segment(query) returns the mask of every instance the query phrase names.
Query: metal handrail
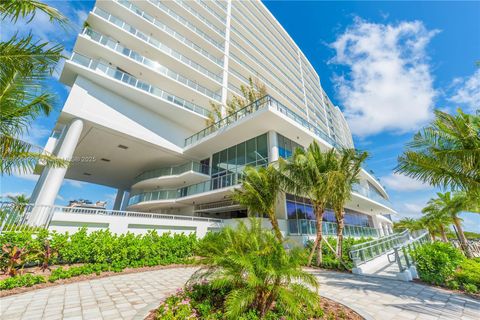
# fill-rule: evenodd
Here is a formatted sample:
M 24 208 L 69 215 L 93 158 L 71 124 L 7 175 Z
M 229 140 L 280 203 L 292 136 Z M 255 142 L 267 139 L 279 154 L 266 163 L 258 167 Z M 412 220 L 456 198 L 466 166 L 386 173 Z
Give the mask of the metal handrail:
M 411 239 L 404 243 L 398 245 L 393 248 L 394 252 L 391 254 L 395 257 L 393 261 L 389 258 L 389 262 L 397 262 L 398 266 L 400 272 L 402 272 L 413 266 L 415 262 L 413 258 L 410 254 L 412 248 L 415 249 L 420 245 L 430 241 L 429 235 L 426 231 L 419 236 L 413 239 Z M 402 262 L 402 257 L 404 261 L 404 265 Z
M 350 251 L 349 255 L 356 267 L 367 262 L 372 260 L 382 255 L 391 250 L 395 247 L 401 244 L 407 242 L 410 238 L 410 234 L 407 230 L 401 233 L 391 235 L 367 242 L 360 244 L 354 245 Z

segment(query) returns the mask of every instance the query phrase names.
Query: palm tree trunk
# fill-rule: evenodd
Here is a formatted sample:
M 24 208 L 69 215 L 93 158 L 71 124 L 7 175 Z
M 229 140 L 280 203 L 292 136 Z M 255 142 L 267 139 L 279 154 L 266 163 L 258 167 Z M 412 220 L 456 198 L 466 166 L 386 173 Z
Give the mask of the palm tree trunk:
M 316 262 L 317 266 L 321 266 L 321 265 L 323 261 L 322 247 L 323 231 L 323 219 L 324 211 L 323 207 L 319 209 L 319 214 L 317 215 L 316 226 L 316 231 L 317 235 L 316 236 L 316 241 L 318 241 L 317 248 L 317 260 Z
M 343 237 L 344 221 L 344 217 L 343 210 L 337 214 L 337 247 L 336 249 L 339 260 L 342 261 L 343 253 Z
M 449 242 L 447 236 L 446 232 L 445 227 L 442 223 L 439 228 L 440 228 L 440 230 L 441 236 L 443 241 L 448 243 Z
M 314 242 L 313 246 L 309 255 L 308 260 L 307 267 L 311 266 L 311 265 L 315 251 L 318 247 L 317 259 L 317 263 L 318 267 L 321 264 L 322 260 L 322 249 L 321 251 L 322 246 L 321 242 L 322 238 L 322 224 L 324 211 L 323 207 L 316 205 L 314 205 L 314 211 L 316 219 L 316 238 Z
M 468 258 L 472 258 L 473 256 L 468 247 L 467 240 L 463 231 L 463 229 L 461 225 L 461 221 L 459 217 L 458 219 L 458 216 L 454 216 L 453 219 L 453 221 L 457 229 L 457 232 L 460 244 L 464 253 Z
M 274 210 L 271 210 L 269 213 L 270 223 L 271 221 L 273 231 L 274 231 L 276 237 L 280 242 L 283 241 L 283 237 L 279 227 L 278 221 L 276 216 Z

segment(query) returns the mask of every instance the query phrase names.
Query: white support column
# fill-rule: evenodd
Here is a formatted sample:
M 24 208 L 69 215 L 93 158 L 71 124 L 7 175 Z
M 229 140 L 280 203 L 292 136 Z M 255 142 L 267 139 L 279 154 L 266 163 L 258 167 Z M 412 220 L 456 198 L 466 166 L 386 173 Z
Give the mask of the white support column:
M 113 207 L 113 210 L 120 210 L 124 195 L 125 191 L 124 189 L 120 189 L 120 187 L 117 191 L 116 197 L 115 200 Z
M 43 205 L 49 206 L 54 205 L 54 203 L 67 171 L 67 168 L 45 168 L 42 173 L 37 183 L 41 185 L 36 186 L 37 193 L 35 199 L 35 205 Z M 83 121 L 79 119 L 74 119 L 66 130 L 67 130 L 56 155 L 59 158 L 70 160 L 72 157 L 81 135 L 83 128 Z M 43 214 L 40 213 L 32 216 L 33 223 L 37 225 L 42 225 L 47 217 Z
M 279 159 L 278 139 L 277 133 L 274 131 L 269 131 L 268 134 L 268 144 L 269 150 L 268 159 L 269 163 L 276 161 Z
M 128 205 L 129 197 L 130 199 L 130 194 L 131 190 L 130 189 L 128 190 L 124 190 L 124 194 L 122 203 L 120 209 L 121 211 L 125 211 Z

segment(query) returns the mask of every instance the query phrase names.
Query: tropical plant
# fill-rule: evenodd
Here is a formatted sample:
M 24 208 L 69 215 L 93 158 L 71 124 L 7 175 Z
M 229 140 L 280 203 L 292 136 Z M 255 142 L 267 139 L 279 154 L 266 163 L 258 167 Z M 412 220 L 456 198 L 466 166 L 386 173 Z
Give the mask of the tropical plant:
M 310 290 L 306 285 L 318 288 L 317 279 L 311 274 L 302 270 L 303 250 L 299 248 L 286 250 L 283 245 L 270 230 L 261 228 L 261 222 L 257 219 L 251 218 L 248 227 L 241 221 L 235 229 L 228 227 L 217 234 L 209 236 L 199 242 L 198 253 L 201 258 L 202 267 L 192 277 L 190 282 L 196 282 L 206 280 L 210 282 L 214 288 L 220 288 L 227 287 L 231 289 L 225 299 L 225 316 L 230 319 L 238 319 L 248 311 L 256 310 L 261 319 L 273 309 L 282 310 L 281 314 L 290 319 L 311 318 L 319 309 L 319 297 L 315 292 Z
M 449 187 L 453 190 L 464 190 L 471 199 L 480 202 L 480 115 L 471 115 L 463 113 L 459 108 L 456 114 L 452 115 L 438 110 L 435 111 L 435 121 L 414 136 L 413 141 L 407 144 L 407 149 L 398 159 L 398 165 L 395 171 L 435 186 L 445 188 Z
M 220 104 L 210 101 L 210 105 L 211 109 L 207 115 L 206 123 L 208 127 L 214 124 L 223 117 L 222 109 L 225 109 L 227 115 L 230 115 L 243 108 L 246 106 L 251 104 L 268 94 L 266 86 L 257 79 L 254 80 L 251 76 L 248 79 L 248 86 L 242 85 L 239 87 L 243 97 L 237 95 L 233 95 L 232 99 L 227 101 L 225 107 Z
M 394 222 L 394 227 L 393 227 L 395 231 L 399 231 L 408 230 L 413 232 L 414 231 L 422 230 L 423 229 L 423 225 L 422 224 L 419 220 L 411 218 L 406 217 L 396 222 Z
M 462 225 L 462 220 L 459 215 L 462 211 L 471 211 L 472 207 L 474 207 L 478 204 L 472 202 L 470 197 L 464 192 L 457 192 L 452 194 L 451 192 L 447 192 L 443 193 L 437 193 L 437 198 L 431 200 L 431 203 L 435 203 L 435 204 L 441 212 L 441 214 L 449 217 L 455 226 L 459 241 L 462 249 L 466 256 L 470 258 L 473 256 L 469 249 Z
M 280 169 L 283 174 L 282 180 L 285 190 L 294 194 L 301 195 L 305 195 L 310 201 L 312 205 L 316 220 L 316 238 L 308 258 L 307 266 L 311 266 L 312 258 L 317 250 L 317 264 L 319 267 L 322 263 L 322 228 L 323 216 L 329 199 L 328 180 L 328 173 L 335 169 L 336 159 L 336 151 L 333 149 L 323 152 L 315 141 L 305 150 L 298 148 L 294 151 L 292 158 L 288 161 L 280 159 Z
M 432 237 L 434 232 L 438 230 L 444 242 L 448 242 L 447 232 L 448 226 L 452 223 L 452 219 L 446 212 L 442 210 L 441 204 L 434 200 L 430 200 L 427 204 L 427 206 L 422 209 L 423 216 L 425 226 L 432 228 L 432 232 L 429 231 Z
M 265 167 L 247 167 L 244 172 L 244 176 L 242 179 L 241 189 L 234 190 L 232 197 L 233 200 L 246 207 L 250 216 L 257 215 L 263 216 L 266 215 L 269 219 L 273 230 L 278 240 L 282 241 L 283 237 L 281 233 L 275 211 L 275 207 L 278 194 L 281 190 L 281 183 L 279 171 L 272 165 Z
M 364 152 L 358 152 L 353 149 L 341 149 L 338 154 L 335 169 L 329 173 L 327 182 L 329 195 L 329 201 L 335 214 L 337 225 L 337 256 L 342 260 L 343 252 L 343 234 L 345 213 L 344 209 L 346 202 L 350 199 L 352 190 L 354 185 L 359 182 L 358 176 L 360 172 L 362 164 L 368 156 L 368 153 Z
M 11 174 L 16 171 L 25 172 L 32 170 L 38 161 L 42 161 L 45 165 L 55 167 L 68 165 L 66 161 L 45 153 L 31 144 L 18 138 L 28 131 L 30 122 L 41 114 L 47 115 L 53 110 L 54 95 L 47 92 L 41 93 L 44 80 L 52 74 L 55 66 L 62 57 L 61 53 L 64 48 L 60 45 L 52 45 L 47 42 L 34 41 L 32 35 L 21 37 L 14 35 L 11 39 L 0 43 L 0 63 L 2 67 L 0 73 L 0 131 L 0 174 Z M 0 2 L 0 16 L 3 21 L 7 19 L 14 23 L 20 18 L 25 18 L 29 23 L 34 18 L 37 12 L 41 11 L 49 17 L 50 21 L 55 21 L 62 24 L 66 23 L 66 19 L 55 9 L 38 1 L 29 0 L 21 1 L 7 0 Z
M 14 245 L 8 244 L 3 244 L 2 246 L 1 265 L 4 272 L 10 276 L 17 276 L 17 267 L 23 266 L 26 261 L 27 256 L 29 253 L 26 247 L 18 247 Z

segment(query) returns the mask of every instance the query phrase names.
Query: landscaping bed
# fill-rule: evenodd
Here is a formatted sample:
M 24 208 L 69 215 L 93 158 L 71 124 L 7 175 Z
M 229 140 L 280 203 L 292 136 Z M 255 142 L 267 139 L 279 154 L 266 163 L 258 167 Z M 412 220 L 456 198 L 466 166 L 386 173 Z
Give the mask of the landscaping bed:
M 227 319 L 223 305 L 225 302 L 225 295 L 229 293 L 225 289 L 217 290 L 213 289 L 208 283 L 191 286 L 184 289 L 180 289 L 174 294 L 166 298 L 157 309 L 151 310 L 145 320 L 163 320 L 167 319 L 172 320 L 190 319 L 207 320 L 216 320 Z M 344 305 L 324 297 L 321 297 L 315 316 L 308 319 L 315 320 L 360 320 L 365 319 L 357 313 Z M 282 313 L 281 308 L 275 308 L 268 312 L 261 318 L 257 312 L 252 310 L 237 318 L 240 320 L 247 320 L 266 319 L 270 320 L 279 319 L 288 319 Z

